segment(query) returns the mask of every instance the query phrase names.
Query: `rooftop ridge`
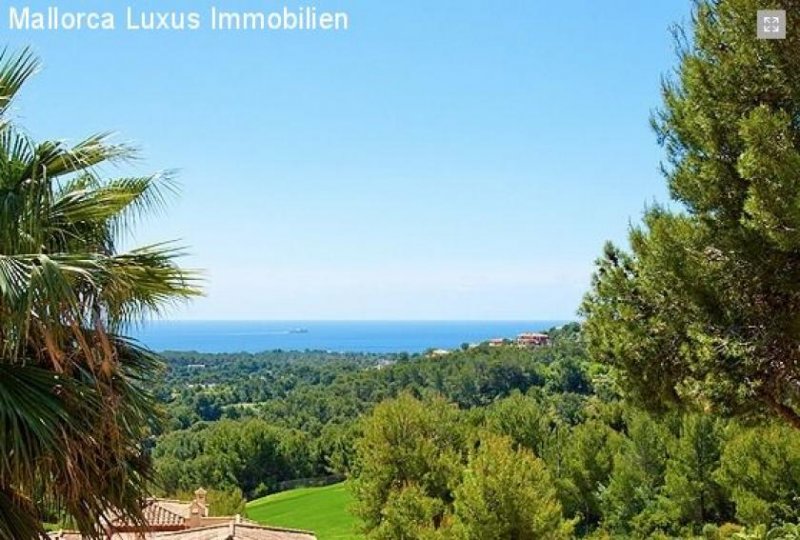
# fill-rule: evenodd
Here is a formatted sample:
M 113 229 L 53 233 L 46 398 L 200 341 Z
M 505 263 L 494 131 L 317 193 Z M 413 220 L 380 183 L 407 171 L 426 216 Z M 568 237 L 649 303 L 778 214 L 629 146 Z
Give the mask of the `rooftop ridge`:
M 237 522 L 235 516 L 221 516 L 217 519 L 228 519 L 220 523 L 200 526 L 178 531 L 167 531 L 158 533 L 157 538 L 162 538 L 179 537 L 184 536 L 188 533 L 199 533 L 212 531 L 217 529 L 226 528 L 230 529 L 233 534 L 235 534 L 236 529 L 269 531 L 271 532 L 297 534 L 307 535 L 312 538 L 316 538 L 314 532 L 305 530 L 265 525 L 258 524 L 254 522 Z

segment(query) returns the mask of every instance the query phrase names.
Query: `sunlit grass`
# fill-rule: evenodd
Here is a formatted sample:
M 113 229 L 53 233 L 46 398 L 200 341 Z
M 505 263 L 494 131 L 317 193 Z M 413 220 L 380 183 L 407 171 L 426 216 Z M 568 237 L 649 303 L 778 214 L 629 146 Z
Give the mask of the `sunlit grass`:
M 357 532 L 358 520 L 347 511 L 353 501 L 352 496 L 344 483 L 321 487 L 301 488 L 275 494 L 249 502 L 246 511 L 247 517 L 262 524 L 313 531 L 320 540 L 360 540 L 364 537 Z

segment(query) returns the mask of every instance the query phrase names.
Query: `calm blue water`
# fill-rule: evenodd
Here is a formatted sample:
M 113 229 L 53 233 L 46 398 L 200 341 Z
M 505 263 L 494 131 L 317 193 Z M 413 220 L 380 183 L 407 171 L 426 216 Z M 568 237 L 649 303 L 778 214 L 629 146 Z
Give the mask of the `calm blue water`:
M 278 349 L 289 350 L 326 350 L 340 352 L 369 352 L 378 353 L 401 352 L 421 352 L 431 348 L 455 348 L 466 342 L 474 343 L 493 338 L 511 338 L 522 332 L 544 330 L 561 325 L 566 321 L 438 321 L 432 322 L 322 321 L 157 321 L 149 323 L 142 329 L 133 332 L 133 336 L 154 350 L 191 350 L 203 352 L 255 352 Z M 298 329 L 308 330 L 297 334 Z

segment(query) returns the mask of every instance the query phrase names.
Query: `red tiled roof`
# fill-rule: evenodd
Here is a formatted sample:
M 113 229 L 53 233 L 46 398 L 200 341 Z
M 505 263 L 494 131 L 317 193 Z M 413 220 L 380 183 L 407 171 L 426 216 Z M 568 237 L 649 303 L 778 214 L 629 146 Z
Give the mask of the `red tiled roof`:
M 191 503 L 162 499 L 149 499 L 143 508 L 144 517 L 149 529 L 153 531 L 162 530 L 173 530 L 185 527 L 185 521 L 189 516 Z M 116 530 L 126 530 L 135 529 L 139 530 L 141 527 L 135 524 L 129 523 L 124 517 L 118 516 L 110 521 L 112 528 Z

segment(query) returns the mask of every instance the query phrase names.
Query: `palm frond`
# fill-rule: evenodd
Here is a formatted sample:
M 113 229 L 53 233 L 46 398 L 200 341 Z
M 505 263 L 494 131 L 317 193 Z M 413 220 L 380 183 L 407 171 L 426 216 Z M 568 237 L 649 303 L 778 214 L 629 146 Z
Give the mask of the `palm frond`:
M 39 66 L 39 60 L 33 53 L 30 48 L 26 48 L 14 54 L 5 49 L 0 52 L 0 117 L 4 114 L 15 96 L 24 84 L 37 70 Z
M 94 238 L 96 250 L 102 245 L 109 253 L 117 240 L 139 222 L 144 216 L 163 210 L 166 206 L 168 195 L 176 192 L 175 183 L 170 173 L 161 173 L 149 176 L 113 179 L 99 184 L 81 176 L 68 184 L 56 194 L 49 217 L 51 236 L 67 241 L 71 239 L 85 240 Z
M 184 255 L 183 249 L 171 242 L 147 246 L 108 258 L 104 263 L 107 267 L 106 280 L 102 285 L 104 303 L 107 307 L 109 316 L 114 326 L 124 325 L 140 319 L 147 313 L 161 314 L 162 310 L 203 294 L 200 286 L 202 280 L 199 272 L 180 268 L 175 263 L 175 259 Z
M 135 148 L 127 144 L 110 142 L 111 133 L 100 133 L 89 137 L 71 148 L 60 142 L 50 142 L 44 143 L 37 148 L 38 164 L 48 178 L 57 178 L 67 174 L 84 171 L 101 164 L 132 160 L 136 158 L 137 152 Z

